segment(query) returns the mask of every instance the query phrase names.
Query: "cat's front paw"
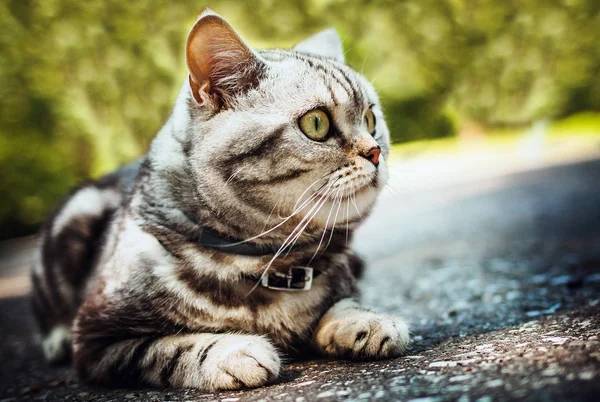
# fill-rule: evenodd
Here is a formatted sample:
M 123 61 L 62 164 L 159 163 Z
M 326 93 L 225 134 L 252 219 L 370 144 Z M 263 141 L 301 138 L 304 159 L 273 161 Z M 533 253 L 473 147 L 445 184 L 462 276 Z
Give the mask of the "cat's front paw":
M 396 357 L 404 353 L 409 343 L 409 331 L 405 322 L 400 318 L 373 312 L 360 308 L 347 308 L 342 311 L 333 311 L 327 314 L 321 321 L 315 334 L 315 340 L 319 349 L 326 355 L 359 359 L 380 359 Z
M 223 390 L 231 390 L 245 388 L 254 388 L 264 385 L 278 376 L 280 368 L 280 358 L 274 346 L 263 337 L 250 335 L 229 335 L 221 340 L 211 349 L 202 365 L 202 372 L 206 389 L 210 391 Z

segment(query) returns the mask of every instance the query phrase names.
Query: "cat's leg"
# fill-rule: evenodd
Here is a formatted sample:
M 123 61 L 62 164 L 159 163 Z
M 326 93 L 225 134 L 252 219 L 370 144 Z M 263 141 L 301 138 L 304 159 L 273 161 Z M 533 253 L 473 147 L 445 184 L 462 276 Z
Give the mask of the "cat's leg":
M 152 337 L 144 337 L 121 341 L 102 348 L 92 344 L 75 345 L 74 362 L 80 376 L 86 381 L 107 385 L 146 385 L 158 387 L 191 388 L 198 388 L 209 391 L 259 387 L 277 377 L 280 369 L 280 358 L 274 346 L 265 337 L 254 335 L 201 333 L 203 334 L 174 335 L 156 338 Z M 95 348 L 98 352 L 90 353 Z
M 399 356 L 406 350 L 409 342 L 409 331 L 406 323 L 400 318 L 384 314 L 377 313 L 360 306 L 354 299 L 348 298 L 340 301 L 330 308 L 320 321 L 314 333 L 314 341 L 317 347 L 324 355 L 356 359 L 380 359 Z

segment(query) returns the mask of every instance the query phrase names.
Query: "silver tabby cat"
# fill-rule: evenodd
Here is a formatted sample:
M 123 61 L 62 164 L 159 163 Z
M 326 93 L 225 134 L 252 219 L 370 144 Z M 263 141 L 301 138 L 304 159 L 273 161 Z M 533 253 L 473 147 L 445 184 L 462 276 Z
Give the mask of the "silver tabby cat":
M 314 353 L 352 359 L 380 359 L 402 355 L 409 341 L 408 327 L 401 319 L 373 312 L 358 305 L 356 281 L 363 263 L 347 246 L 357 225 L 368 215 L 387 178 L 388 131 L 375 90 L 365 78 L 344 64 L 341 41 L 333 29 L 317 34 L 290 50 L 251 50 L 223 18 L 208 10 L 200 16 L 189 34 L 185 51 L 189 75 L 179 95 L 171 117 L 156 136 L 146 157 L 116 172 L 78 187 L 46 223 L 40 239 L 39 260 L 33 271 L 33 308 L 43 335 L 43 351 L 50 362 L 72 359 L 80 378 L 88 382 L 113 386 L 134 384 L 161 387 L 190 387 L 212 390 L 257 387 L 277 378 L 282 357 Z

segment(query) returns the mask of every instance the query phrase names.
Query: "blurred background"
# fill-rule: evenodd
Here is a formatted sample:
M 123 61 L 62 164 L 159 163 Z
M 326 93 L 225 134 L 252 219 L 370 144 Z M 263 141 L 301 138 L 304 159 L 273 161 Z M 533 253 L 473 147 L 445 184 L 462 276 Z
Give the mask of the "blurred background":
M 409 357 L 378 363 L 327 363 L 321 371 L 308 361 L 296 379 L 253 392 L 253 399 L 337 397 L 397 400 L 598 400 L 600 381 L 600 321 L 600 0 L 440 0 L 363 1 L 321 0 L 282 1 L 118 0 L 2 0 L 0 8 L 0 324 L 0 399 L 89 400 L 158 399 L 157 394 L 126 390 L 98 391 L 72 380 L 70 368 L 49 367 L 43 362 L 27 297 L 30 290 L 29 270 L 35 259 L 35 234 L 47 213 L 81 180 L 97 177 L 143 154 L 169 113 L 186 72 L 183 54 L 186 34 L 205 5 L 224 15 L 253 47 L 289 47 L 324 28 L 335 27 L 343 38 L 347 62 L 371 80 L 379 92 L 394 143 L 389 159 L 390 181 L 369 219 L 358 230 L 353 247 L 370 265 L 360 285 L 365 305 L 409 319 L 414 337 Z M 167 394 L 173 400 L 212 398 L 187 390 Z
M 246 2 L 223 0 L 213 4 L 196 0 L 157 1 L 4 0 L 0 8 L 0 240 L 34 233 L 47 213 L 80 180 L 98 176 L 143 154 L 152 138 L 168 116 L 181 83 L 186 76 L 183 52 L 186 34 L 203 7 L 210 6 L 227 18 L 253 47 L 290 47 L 305 37 L 333 25 L 344 40 L 347 62 L 368 77 L 379 91 L 395 145 L 390 161 L 410 177 L 394 187 L 397 192 L 437 181 L 456 179 L 490 170 L 510 171 L 537 163 L 577 157 L 600 149 L 600 3 L 596 0 L 429 0 L 373 1 L 310 0 L 277 2 L 268 0 Z

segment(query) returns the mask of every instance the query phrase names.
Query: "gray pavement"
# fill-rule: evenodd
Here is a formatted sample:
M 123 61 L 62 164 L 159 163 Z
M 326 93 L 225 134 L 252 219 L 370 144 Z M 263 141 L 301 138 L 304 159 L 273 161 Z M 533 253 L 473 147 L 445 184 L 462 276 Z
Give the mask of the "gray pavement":
M 278 383 L 255 390 L 209 394 L 194 390 L 110 390 L 89 387 L 78 382 L 69 368 L 49 367 L 42 360 L 25 296 L 19 291 L 23 286 L 23 271 L 31 252 L 30 242 L 5 244 L 0 271 L 0 400 L 94 401 L 125 400 L 319 401 L 338 400 L 498 401 L 503 400 L 600 401 L 600 159 L 415 192 L 396 193 L 393 189 L 383 197 L 375 213 L 356 238 L 356 247 L 369 263 L 362 285 L 364 303 L 380 310 L 404 316 L 410 321 L 414 340 L 406 356 L 381 362 L 353 362 L 317 359 L 288 363 Z

